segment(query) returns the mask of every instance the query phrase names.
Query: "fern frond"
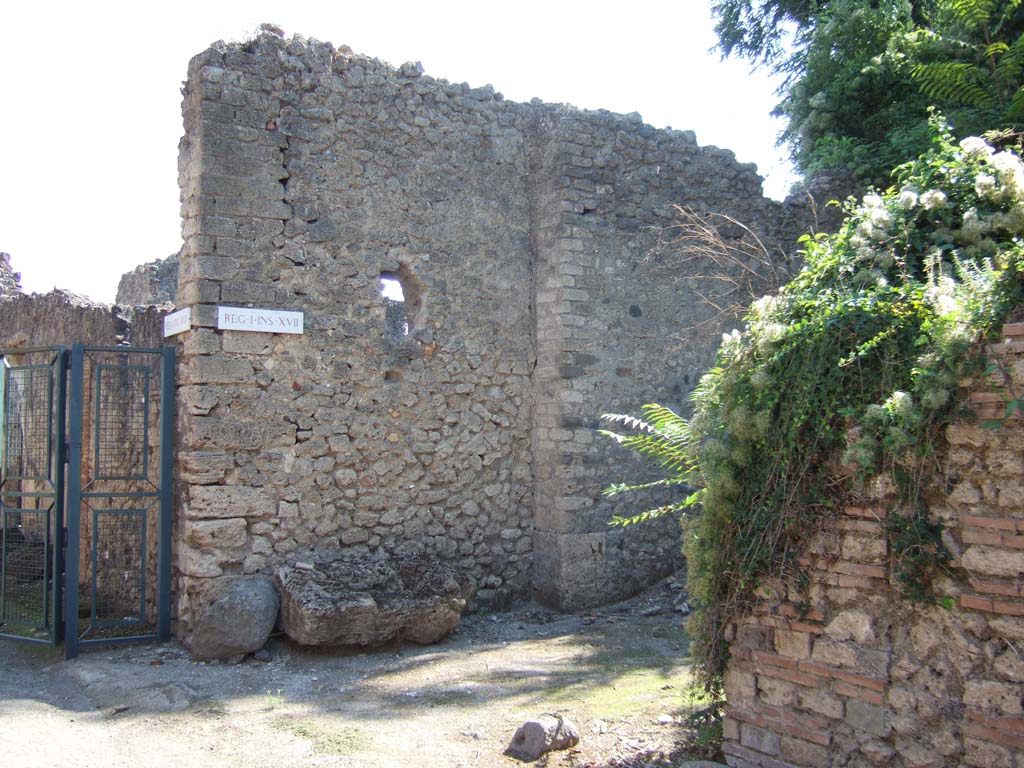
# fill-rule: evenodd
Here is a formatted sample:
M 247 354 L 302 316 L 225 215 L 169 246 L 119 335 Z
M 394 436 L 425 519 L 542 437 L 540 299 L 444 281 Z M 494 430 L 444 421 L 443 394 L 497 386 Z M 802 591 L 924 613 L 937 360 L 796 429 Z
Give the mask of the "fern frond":
M 1004 114 L 1004 118 L 1008 121 L 1024 121 L 1024 85 L 1015 92 Z
M 670 432 L 689 433 L 689 423 L 682 417 L 669 408 L 656 404 L 644 404 L 641 409 L 646 419 L 658 432 Z
M 636 417 L 626 414 L 612 414 L 608 413 L 601 415 L 600 419 L 613 423 L 620 423 L 630 428 L 650 432 L 654 431 L 653 426 Z
M 688 484 L 684 478 L 674 478 L 665 478 L 645 483 L 632 484 L 626 483 L 621 483 L 613 484 L 603 490 L 602 494 L 609 497 L 613 497 L 625 493 L 644 491 L 660 487 L 666 487 L 684 485 Z
M 685 471 L 690 471 L 695 464 L 695 457 L 689 447 L 677 441 L 654 435 L 641 434 L 626 436 L 619 440 L 619 444 L 643 455 L 655 458 L 664 469 L 674 472 Z
M 987 58 L 998 56 L 1004 53 L 1010 49 L 1009 45 L 1006 42 L 998 41 L 989 45 L 985 48 L 984 55 Z
M 634 516 L 624 517 L 616 515 L 610 520 L 610 525 L 619 526 L 631 525 L 658 518 L 670 513 L 683 513 L 701 503 L 705 493 L 703 488 L 691 494 L 685 499 L 675 503 L 664 505 L 647 510 Z
M 985 74 L 977 67 L 969 63 L 948 61 L 916 65 L 912 70 L 912 77 L 918 81 L 922 92 L 929 98 L 943 105 L 968 106 L 983 108 L 994 106 L 995 97 L 980 84 L 985 81 Z
M 969 30 L 978 29 L 989 22 L 995 5 L 994 0 L 946 0 L 940 4 L 951 16 L 957 25 Z

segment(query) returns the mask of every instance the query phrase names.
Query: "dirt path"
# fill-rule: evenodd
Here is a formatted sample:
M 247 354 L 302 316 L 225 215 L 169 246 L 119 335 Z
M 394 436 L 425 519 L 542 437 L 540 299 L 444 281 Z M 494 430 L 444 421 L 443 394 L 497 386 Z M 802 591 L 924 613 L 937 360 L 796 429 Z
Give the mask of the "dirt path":
M 94 649 L 72 662 L 61 662 L 34 648 L 0 639 L 0 765 L 21 768 L 143 768 L 171 765 L 262 768 L 415 766 L 419 768 L 523 765 L 501 754 L 521 721 L 548 711 L 574 718 L 583 734 L 579 748 L 540 760 L 546 766 L 671 766 L 682 760 L 688 731 L 680 723 L 693 707 L 684 696 L 690 677 L 681 617 L 672 610 L 673 584 L 666 583 L 631 601 L 584 615 L 561 616 L 530 605 L 509 613 L 466 616 L 454 636 L 433 647 L 406 646 L 368 653 L 312 652 L 278 640 L 271 644 L 269 661 L 231 665 L 194 663 L 177 644 Z

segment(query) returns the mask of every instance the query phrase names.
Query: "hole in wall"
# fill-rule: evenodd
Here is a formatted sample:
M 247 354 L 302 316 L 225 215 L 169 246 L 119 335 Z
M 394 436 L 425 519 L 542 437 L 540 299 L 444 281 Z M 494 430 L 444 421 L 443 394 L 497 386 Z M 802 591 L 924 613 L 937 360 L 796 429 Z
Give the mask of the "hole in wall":
M 387 370 L 384 375 L 384 379 L 385 383 L 394 383 L 401 382 L 404 378 L 403 372 L 396 370 Z
M 421 304 L 422 289 L 418 280 L 404 264 L 396 271 L 381 271 L 379 282 L 379 291 L 385 306 L 385 338 L 399 341 L 407 337 L 413 332 Z
M 380 292 L 385 305 L 385 335 L 388 339 L 397 340 L 407 337 L 411 329 L 407 314 L 404 291 L 399 279 L 391 273 L 382 273 L 380 280 Z

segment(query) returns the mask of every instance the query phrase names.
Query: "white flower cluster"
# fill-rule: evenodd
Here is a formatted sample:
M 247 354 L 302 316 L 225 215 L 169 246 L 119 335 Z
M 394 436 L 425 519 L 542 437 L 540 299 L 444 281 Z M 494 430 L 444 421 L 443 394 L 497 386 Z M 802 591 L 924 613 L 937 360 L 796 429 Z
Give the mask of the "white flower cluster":
M 738 329 L 734 329 L 730 332 L 722 334 L 722 343 L 719 351 L 726 357 L 735 357 L 743 348 L 742 332 Z
M 884 406 L 888 412 L 897 418 L 911 416 L 914 409 L 913 398 L 909 393 L 897 390 L 885 401 Z
M 891 212 L 887 208 L 884 200 L 880 195 L 872 193 L 864 196 L 862 205 L 857 212 L 860 219 L 855 237 L 859 236 L 860 240 L 855 246 L 860 250 L 872 241 L 881 242 L 889 238 L 893 219 Z
M 947 200 L 947 196 L 943 191 L 933 189 L 925 192 L 920 195 L 919 200 L 921 207 L 927 210 L 933 210 L 945 207 Z
M 1016 154 L 1008 151 L 997 152 L 993 147 L 979 137 L 967 137 L 960 142 L 963 157 L 968 160 L 982 160 L 988 168 L 976 174 L 974 187 L 975 193 L 984 200 L 995 203 L 1007 203 L 1012 207 L 1024 203 L 1024 165 Z M 1015 233 L 1021 231 L 1012 226 L 1006 226 L 1008 221 L 1002 221 L 995 226 L 1006 228 Z

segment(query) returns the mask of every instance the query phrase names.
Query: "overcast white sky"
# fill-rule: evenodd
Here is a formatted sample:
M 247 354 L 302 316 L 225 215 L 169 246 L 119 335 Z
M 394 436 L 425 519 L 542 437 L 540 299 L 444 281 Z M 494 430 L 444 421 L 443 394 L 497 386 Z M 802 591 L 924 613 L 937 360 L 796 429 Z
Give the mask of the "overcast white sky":
M 490 83 L 507 98 L 523 102 L 533 98 L 622 112 L 638 112 L 653 126 L 695 130 L 699 144 L 732 148 L 741 162 L 756 162 L 771 196 L 782 197 L 793 178 L 784 152 L 774 146 L 781 124 L 768 116 L 776 100 L 773 82 L 741 61 L 722 62 L 709 50 L 715 42 L 708 0 L 617 2 L 562 0 L 503 2 L 416 2 L 219 0 L 162 2 L 28 2 L 6 0 L 0 7 L 0 251 L 8 251 L 27 291 L 46 291 L 56 286 L 112 302 L 119 276 L 136 265 L 177 252 L 181 241 L 176 171 L 177 145 L 181 135 L 180 90 L 189 58 L 217 40 L 244 40 L 263 22 L 274 22 L 293 34 L 329 41 L 390 62 L 421 61 L 428 75 L 477 86 Z

